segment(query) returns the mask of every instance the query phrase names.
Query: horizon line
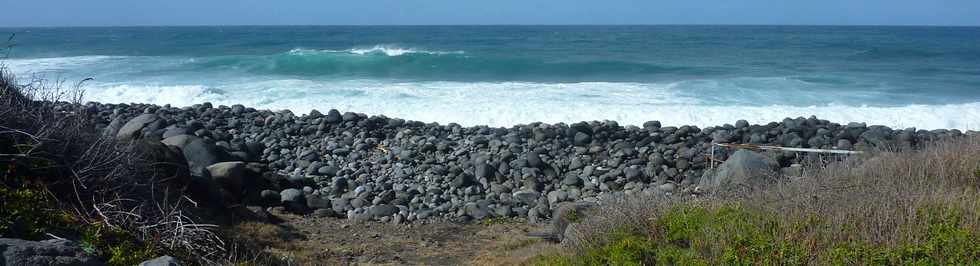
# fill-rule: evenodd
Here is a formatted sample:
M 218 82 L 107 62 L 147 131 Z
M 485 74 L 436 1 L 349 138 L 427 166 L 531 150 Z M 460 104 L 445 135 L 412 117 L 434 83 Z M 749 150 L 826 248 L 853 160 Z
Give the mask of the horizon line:
M 532 27 L 555 26 L 559 27 L 592 26 L 778 26 L 801 27 L 962 27 L 967 28 L 980 27 L 980 23 L 976 25 L 962 24 L 845 24 L 742 24 L 737 23 L 729 24 L 703 24 L 699 23 L 683 24 L 675 24 L 665 23 L 663 24 L 198 24 L 176 25 L 154 24 L 120 25 L 31 25 L 9 26 L 0 26 L 0 28 L 121 28 L 130 27 L 134 28 L 143 27 L 147 28 L 154 27 L 434 27 L 438 26 L 447 27 L 470 27 L 475 26 L 479 27 L 510 26 L 523 26 Z

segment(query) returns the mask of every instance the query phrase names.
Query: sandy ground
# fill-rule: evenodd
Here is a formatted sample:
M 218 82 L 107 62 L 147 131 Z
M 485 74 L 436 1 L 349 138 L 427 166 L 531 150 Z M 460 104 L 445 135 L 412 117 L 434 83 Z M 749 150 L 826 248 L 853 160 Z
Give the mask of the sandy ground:
M 244 223 L 237 226 L 239 231 L 249 235 L 268 250 L 298 265 L 526 265 L 532 257 L 545 252 L 557 251 L 558 245 L 533 237 L 527 237 L 526 233 L 545 231 L 546 225 L 531 225 L 519 220 L 489 220 L 463 224 L 450 222 L 436 222 L 408 224 L 398 224 L 375 222 L 354 223 L 346 219 L 303 217 L 279 213 L 275 215 L 285 221 L 277 225 L 258 223 Z

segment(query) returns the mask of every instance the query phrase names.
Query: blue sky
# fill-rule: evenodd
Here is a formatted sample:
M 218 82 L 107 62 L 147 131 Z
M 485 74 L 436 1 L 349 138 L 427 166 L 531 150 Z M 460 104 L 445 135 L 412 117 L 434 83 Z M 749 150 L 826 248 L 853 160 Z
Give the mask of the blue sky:
M 754 24 L 863 25 L 980 25 L 980 0 L 675 0 L 669 1 L 647 0 L 481 0 L 296 0 L 288 1 L 252 0 L 0 0 L 0 6 L 4 11 L 0 18 L 0 26 L 114 26 L 137 25 L 322 25 L 461 24 Z

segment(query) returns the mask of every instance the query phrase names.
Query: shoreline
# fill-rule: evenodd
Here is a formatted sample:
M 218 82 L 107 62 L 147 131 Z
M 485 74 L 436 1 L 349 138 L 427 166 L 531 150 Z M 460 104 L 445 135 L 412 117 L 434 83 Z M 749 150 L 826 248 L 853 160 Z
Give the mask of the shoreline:
M 337 103 L 327 106 L 336 109 L 444 124 L 457 123 L 466 126 L 508 127 L 535 122 L 555 123 L 613 119 L 623 125 L 640 125 L 650 119 L 658 119 L 665 125 L 695 125 L 701 127 L 717 126 L 743 119 L 753 123 L 766 123 L 787 117 L 812 116 L 838 122 L 856 121 L 898 128 L 980 130 L 980 125 L 971 121 L 980 121 L 980 102 L 951 102 L 947 103 L 902 101 L 891 103 L 874 102 L 864 105 L 852 102 L 801 105 L 792 101 L 782 102 L 753 96 L 727 105 L 701 101 L 694 96 L 666 89 L 676 83 L 524 83 L 462 82 L 366 83 L 300 82 L 290 79 L 273 79 L 259 84 L 234 82 L 212 86 L 190 84 L 179 86 L 149 85 L 114 85 L 86 84 L 93 87 L 85 98 L 108 103 L 136 102 L 182 106 L 206 102 L 229 105 L 240 104 L 261 109 L 290 110 L 298 115 L 316 109 L 323 111 L 324 103 Z M 279 98 L 276 93 L 289 88 L 319 88 L 322 86 L 342 88 L 335 94 L 320 94 L 306 90 Z M 605 91 L 611 95 L 594 99 L 575 98 L 593 89 Z M 792 92 L 772 97 L 781 98 L 794 97 Z M 758 105 L 752 102 L 754 97 L 760 99 Z M 806 93 L 798 97 L 813 97 Z
M 917 147 L 927 141 L 978 134 L 974 131 L 944 130 L 895 130 L 882 126 L 868 126 L 861 123 L 838 124 L 812 117 L 790 119 L 753 126 L 744 120 L 716 127 L 663 126 L 657 121 L 646 122 L 641 126 L 620 126 L 616 121 L 598 121 L 554 124 L 534 123 L 503 128 L 481 126 L 465 127 L 453 123 L 444 125 L 333 110 L 296 115 L 289 111 L 258 110 L 240 105 L 220 106 L 204 103 L 180 108 L 147 104 L 114 104 L 86 103 L 86 107 L 107 134 L 123 140 L 139 139 L 162 142 L 182 149 L 195 176 L 207 176 L 216 163 L 238 161 L 260 175 L 266 184 L 246 189 L 237 199 L 247 205 L 276 206 L 281 204 L 291 211 L 366 220 L 408 222 L 435 217 L 464 220 L 497 217 L 525 217 L 532 222 L 546 221 L 557 204 L 565 202 L 596 201 L 607 195 L 640 194 L 686 195 L 692 193 L 708 167 L 705 159 L 712 143 L 741 143 L 806 148 L 857 150 L 891 147 Z M 778 152 L 770 154 L 785 172 L 808 158 L 793 153 Z M 725 159 L 732 151 L 715 150 L 715 158 Z

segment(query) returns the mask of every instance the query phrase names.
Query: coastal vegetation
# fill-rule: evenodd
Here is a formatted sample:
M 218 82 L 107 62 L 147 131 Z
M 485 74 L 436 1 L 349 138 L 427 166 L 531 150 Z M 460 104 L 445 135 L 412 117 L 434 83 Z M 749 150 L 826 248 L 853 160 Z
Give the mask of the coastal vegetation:
M 196 221 L 226 222 L 225 214 L 211 214 L 185 192 L 189 176 L 186 167 L 176 160 L 173 153 L 158 145 L 136 142 L 118 142 L 102 133 L 91 119 L 92 114 L 79 103 L 82 93 L 78 84 L 71 86 L 38 78 L 24 84 L 17 84 L 10 73 L 0 67 L 0 203 L 0 238 L 31 240 L 67 240 L 84 252 L 83 258 L 91 257 L 110 265 L 134 265 L 164 254 L 176 256 L 186 261 L 204 264 L 260 261 L 261 254 L 251 250 L 237 249 L 242 243 L 223 241 L 216 224 L 200 223 Z M 34 263 L 53 263 L 27 249 L 28 253 L 22 255 L 35 258 Z M 92 260 L 78 259 L 72 263 L 87 263 Z
M 804 178 L 781 182 L 740 195 L 714 195 L 687 201 L 675 201 L 640 197 L 622 200 L 608 208 L 598 209 L 574 227 L 566 244 L 569 248 L 566 252 L 542 255 L 533 262 L 537 265 L 897 265 L 971 265 L 980 260 L 980 158 L 980 139 L 974 137 L 930 144 L 921 150 L 881 151 L 826 165 L 810 165 Z

